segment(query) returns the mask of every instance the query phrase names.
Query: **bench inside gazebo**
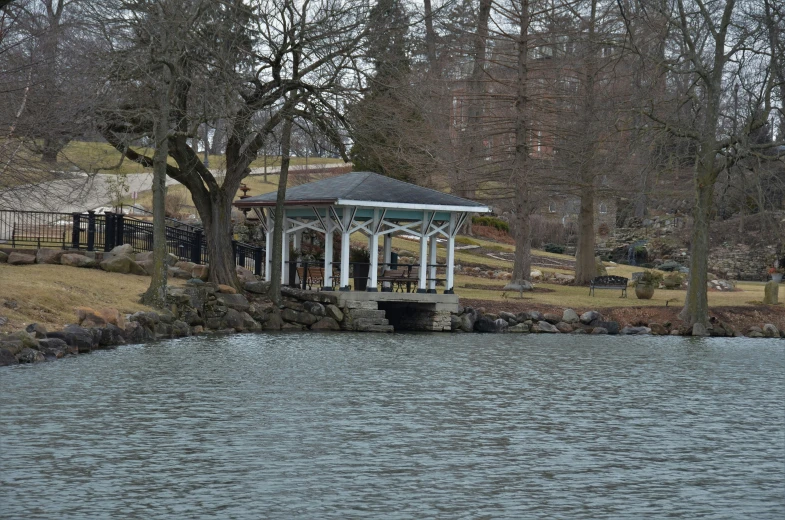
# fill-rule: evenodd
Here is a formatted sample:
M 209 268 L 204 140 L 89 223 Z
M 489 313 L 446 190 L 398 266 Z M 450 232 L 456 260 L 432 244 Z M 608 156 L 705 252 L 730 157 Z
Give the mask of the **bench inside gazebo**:
M 454 267 L 455 237 L 462 224 L 473 213 L 489 212 L 489 207 L 477 202 L 369 172 L 354 172 L 327 178 L 287 189 L 284 207 L 282 285 L 297 279 L 297 285 L 307 289 L 351 291 L 349 267 L 353 265 L 357 278 L 358 264 L 350 262 L 350 235 L 359 232 L 367 237 L 370 259 L 364 263 L 368 268 L 366 293 L 399 292 L 395 299 L 427 300 L 436 294 L 437 282 L 444 283 L 444 294 L 454 295 Z M 272 245 L 276 192 L 240 199 L 234 205 L 243 210 L 254 210 L 266 234 L 266 243 Z M 301 250 L 304 230 L 324 236 L 324 260 L 307 262 L 290 259 L 290 250 Z M 393 263 L 392 239 L 396 234 L 419 239 L 419 262 L 412 264 Z M 437 264 L 437 239 L 446 244 L 446 263 Z M 339 262 L 334 262 L 333 238 L 336 233 L 341 234 Z M 270 280 L 272 247 L 266 247 L 265 280 Z M 391 295 L 368 296 L 375 300 L 393 299 Z M 405 289 L 408 297 L 402 297 Z

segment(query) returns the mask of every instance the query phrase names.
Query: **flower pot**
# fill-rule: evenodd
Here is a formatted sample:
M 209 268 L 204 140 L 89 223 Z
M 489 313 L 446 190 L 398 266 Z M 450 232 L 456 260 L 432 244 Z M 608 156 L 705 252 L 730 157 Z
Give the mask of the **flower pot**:
M 635 287 L 635 294 L 638 299 L 652 299 L 655 289 L 653 285 L 639 283 Z
M 781 273 L 773 273 L 771 276 L 773 281 L 777 283 L 781 283 L 783 276 L 783 274 Z

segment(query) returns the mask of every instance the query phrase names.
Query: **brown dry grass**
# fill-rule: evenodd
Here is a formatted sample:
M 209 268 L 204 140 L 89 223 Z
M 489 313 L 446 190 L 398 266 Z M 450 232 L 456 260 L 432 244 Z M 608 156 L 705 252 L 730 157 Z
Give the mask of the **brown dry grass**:
M 140 296 L 149 286 L 150 277 L 109 273 L 101 270 L 52 265 L 11 266 L 0 263 L 0 315 L 9 319 L 8 323 L 0 328 L 0 332 L 22 331 L 28 323 L 41 323 L 50 330 L 55 330 L 75 321 L 75 308 L 81 306 L 96 308 L 112 307 L 126 313 L 153 309 L 139 303 Z M 170 280 L 171 285 L 182 285 L 184 280 Z M 5 303 L 16 302 L 16 309 L 9 308 Z

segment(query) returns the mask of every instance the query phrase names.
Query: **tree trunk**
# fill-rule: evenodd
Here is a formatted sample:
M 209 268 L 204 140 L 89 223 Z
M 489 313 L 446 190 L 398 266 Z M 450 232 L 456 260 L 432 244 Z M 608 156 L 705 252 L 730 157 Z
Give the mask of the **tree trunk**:
M 516 143 L 513 170 L 515 217 L 515 248 L 512 281 L 517 283 L 531 278 L 531 245 L 532 239 L 530 218 L 532 213 L 531 202 L 530 156 L 528 142 L 528 136 L 531 129 L 528 120 L 529 101 L 528 92 L 528 32 L 530 20 L 529 11 L 529 0 L 521 0 L 520 15 L 520 31 L 517 49 L 517 88 L 515 106 L 515 134 Z
M 575 285 L 587 285 L 596 275 L 595 248 L 594 207 L 595 200 L 594 193 L 594 186 L 590 183 L 586 183 L 582 187 L 580 198 L 580 209 L 578 219 L 578 240 L 576 252 L 576 258 Z
M 167 162 L 168 153 L 169 103 L 167 88 L 164 84 L 159 85 L 161 92 L 159 99 L 159 112 L 155 122 L 155 128 L 154 132 L 156 147 L 153 157 L 153 182 L 152 186 L 153 196 L 153 269 L 149 288 L 142 297 L 142 302 L 157 308 L 165 308 L 167 301 L 167 277 L 168 271 L 167 254 L 165 208 Z
M 286 193 L 286 186 L 288 179 L 288 172 L 290 160 L 290 154 L 291 134 L 293 123 L 291 116 L 286 116 L 283 123 L 281 139 L 281 167 L 276 201 L 272 257 L 271 276 L 271 283 L 269 295 L 273 302 L 280 306 L 281 302 L 281 280 L 283 243 L 283 209 Z
M 41 151 L 42 155 L 42 161 L 46 163 L 53 164 L 57 162 L 57 158 L 59 153 L 64 147 L 64 145 L 56 139 L 52 138 L 45 138 L 43 146 Z
M 709 228 L 714 192 L 714 182 L 705 182 L 705 176 L 696 176 L 695 184 L 696 188 L 695 205 L 693 209 L 693 226 L 691 234 L 691 250 L 689 284 L 684 307 L 678 316 L 690 327 L 699 324 L 705 328 L 708 324 L 708 303 L 707 282 L 709 242 Z
M 231 217 L 232 203 L 236 192 L 224 188 L 209 192 L 208 219 L 204 219 L 204 213 L 199 211 L 203 218 L 204 236 L 207 243 L 207 249 L 209 257 L 209 272 L 208 281 L 232 286 L 237 289 L 241 289 L 237 276 L 232 244 L 232 226 Z

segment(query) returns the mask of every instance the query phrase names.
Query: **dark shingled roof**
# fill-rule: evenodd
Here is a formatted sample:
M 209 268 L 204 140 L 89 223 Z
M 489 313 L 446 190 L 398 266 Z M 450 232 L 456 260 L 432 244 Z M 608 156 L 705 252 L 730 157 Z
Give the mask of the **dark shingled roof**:
M 286 189 L 286 205 L 309 204 L 335 204 L 339 199 L 388 203 L 475 207 L 480 210 L 486 207 L 484 204 L 370 172 L 354 172 L 328 178 Z M 237 207 L 255 206 L 268 206 L 276 204 L 276 191 L 235 201 Z

